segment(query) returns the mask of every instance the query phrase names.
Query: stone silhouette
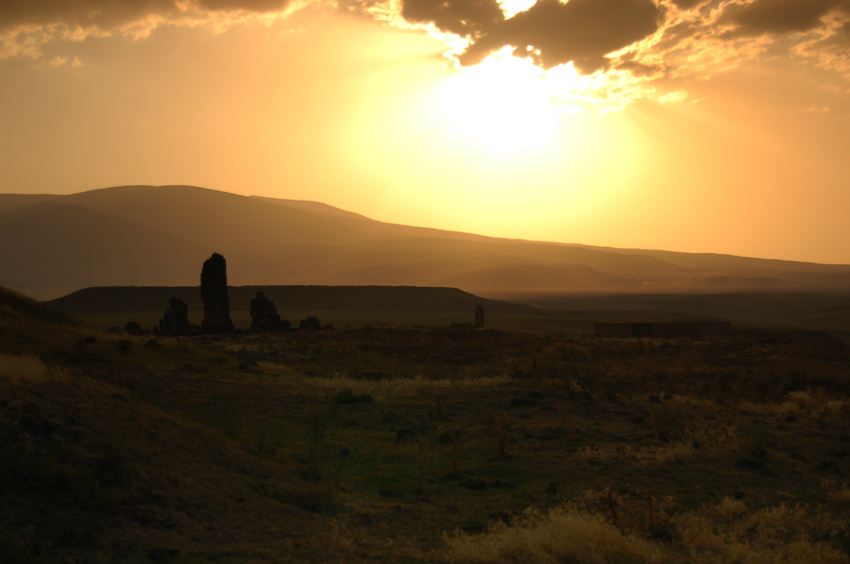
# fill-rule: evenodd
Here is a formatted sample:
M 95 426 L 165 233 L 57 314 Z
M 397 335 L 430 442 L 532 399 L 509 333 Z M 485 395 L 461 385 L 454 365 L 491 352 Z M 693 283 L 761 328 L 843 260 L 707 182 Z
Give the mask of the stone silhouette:
M 201 276 L 201 294 L 204 305 L 204 318 L 202 324 L 203 331 L 209 333 L 231 332 L 234 328 L 230 316 L 230 304 L 227 286 L 226 259 L 221 255 L 215 252 L 203 265 Z
M 190 330 L 190 326 L 188 318 L 188 304 L 176 298 L 170 298 L 169 306 L 165 311 L 162 318 L 159 323 L 159 334 L 164 335 L 176 335 L 187 334 Z
M 322 328 L 320 321 L 316 317 L 312 317 L 312 316 L 307 318 L 300 321 L 299 326 L 299 330 L 314 331 L 320 331 Z
M 281 320 L 274 303 L 265 296 L 264 292 L 259 291 L 250 304 L 250 313 L 252 318 L 251 331 L 277 331 L 281 329 Z
M 474 328 L 482 328 L 484 325 L 485 313 L 483 307 L 479 305 L 475 310 L 475 317 Z

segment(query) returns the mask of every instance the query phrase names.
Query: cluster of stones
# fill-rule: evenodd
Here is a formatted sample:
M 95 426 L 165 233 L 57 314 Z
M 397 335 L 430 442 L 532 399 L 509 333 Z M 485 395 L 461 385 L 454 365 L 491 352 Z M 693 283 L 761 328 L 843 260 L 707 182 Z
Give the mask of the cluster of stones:
M 235 330 L 230 315 L 230 302 L 227 285 L 227 275 L 226 258 L 215 252 L 203 265 L 201 275 L 201 292 L 204 308 L 204 317 L 200 328 L 189 323 L 187 303 L 173 296 L 156 330 L 161 335 L 187 335 L 195 332 L 208 333 L 226 333 Z M 264 292 L 260 291 L 250 304 L 250 312 L 252 319 L 251 330 L 256 332 L 289 330 L 291 326 L 290 322 L 281 318 L 274 303 L 266 297 Z M 300 321 L 299 330 L 314 330 L 333 329 L 331 325 L 322 326 L 316 317 L 311 317 Z M 131 321 L 127 327 L 134 329 L 139 325 Z
M 188 315 L 188 304 L 175 297 L 170 298 L 169 306 L 165 311 L 156 331 L 161 335 L 187 335 L 196 331 L 206 333 L 223 333 L 232 332 L 234 328 L 230 315 L 230 301 L 228 292 L 226 260 L 221 254 L 215 253 L 203 263 L 201 275 L 201 293 L 204 309 L 204 316 L 201 328 L 190 325 Z M 252 320 L 251 330 L 256 332 L 289 330 L 291 326 L 289 322 L 280 318 L 275 305 L 261 290 L 250 304 L 250 312 Z M 309 317 L 300 321 L 298 329 L 302 331 L 316 331 L 334 329 L 331 325 L 322 326 L 317 317 Z M 484 310 L 482 306 L 476 306 L 474 325 L 453 323 L 453 327 L 471 327 L 480 328 L 484 326 Z M 131 334 L 141 334 L 141 329 L 136 322 L 129 322 L 125 331 Z
M 165 311 L 163 317 L 159 322 L 158 333 L 164 335 L 176 335 L 189 333 L 191 329 L 188 316 L 188 304 L 174 297 L 170 298 L 169 306 Z
M 484 327 L 485 312 L 483 307 L 479 305 L 476 307 L 475 312 L 474 323 L 468 322 L 454 322 L 450 323 L 449 327 L 455 329 L 462 329 L 466 330 L 471 329 L 480 329 Z

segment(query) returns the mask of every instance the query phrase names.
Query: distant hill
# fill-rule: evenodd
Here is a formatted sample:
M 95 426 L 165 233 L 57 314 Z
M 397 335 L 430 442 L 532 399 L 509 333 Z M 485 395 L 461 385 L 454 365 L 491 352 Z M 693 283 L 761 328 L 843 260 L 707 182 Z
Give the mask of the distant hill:
M 260 201 L 282 205 L 298 209 L 325 214 L 343 217 L 350 217 L 362 219 L 368 219 L 365 216 L 337 208 L 320 202 L 286 199 L 271 198 L 252 195 L 251 198 L 256 199 Z
M 198 283 L 202 261 L 216 251 L 227 257 L 229 282 L 233 285 L 318 285 L 455 286 L 468 292 L 495 297 L 520 293 L 623 292 L 721 292 L 746 290 L 793 291 L 847 291 L 850 287 L 850 266 L 817 264 L 716 255 L 621 249 L 507 239 L 379 222 L 322 203 L 245 196 L 190 186 L 127 186 L 94 190 L 66 196 L 3 194 L 0 203 L 0 284 L 40 299 L 57 297 L 88 286 L 143 285 L 191 286 Z
M 205 259 L 205 249 L 201 246 L 141 224 L 70 203 L 64 198 L 18 208 L 0 216 L 0 284 L 17 289 L 36 297 L 98 284 L 133 284 L 176 283 L 196 275 L 198 261 Z

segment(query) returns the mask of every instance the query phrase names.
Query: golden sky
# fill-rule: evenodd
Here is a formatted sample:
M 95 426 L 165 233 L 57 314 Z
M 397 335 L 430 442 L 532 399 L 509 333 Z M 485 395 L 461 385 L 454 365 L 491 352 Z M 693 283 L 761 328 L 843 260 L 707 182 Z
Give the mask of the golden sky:
M 320 201 L 384 221 L 516 238 L 850 264 L 850 0 L 438 0 L 291 1 L 271 0 L 4 0 L 0 10 L 0 193 L 67 193 L 126 184 L 188 184 L 245 194 Z

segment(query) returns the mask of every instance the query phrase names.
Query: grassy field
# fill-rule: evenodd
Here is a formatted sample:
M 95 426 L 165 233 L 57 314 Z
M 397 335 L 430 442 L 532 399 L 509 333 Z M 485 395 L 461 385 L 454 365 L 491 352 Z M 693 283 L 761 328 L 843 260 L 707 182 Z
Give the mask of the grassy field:
M 460 313 L 417 313 L 374 311 L 370 312 L 321 310 L 286 310 L 284 319 L 288 320 L 294 328 L 298 327 L 299 321 L 310 316 L 317 316 L 321 323 L 333 325 L 335 329 L 354 329 L 368 327 L 382 327 L 387 328 L 404 327 L 445 328 L 454 323 L 472 323 L 475 317 L 468 312 Z M 501 314 L 491 313 L 487 315 L 487 327 L 505 330 L 517 330 L 541 333 L 558 333 L 578 335 L 592 333 L 593 323 L 601 319 L 622 319 L 622 314 L 612 316 L 598 315 L 588 316 L 565 313 L 545 315 Z M 157 325 L 163 312 L 143 311 L 122 311 L 77 315 L 78 319 L 93 327 L 104 329 L 112 327 L 122 328 L 130 321 L 135 321 L 148 331 Z M 231 310 L 231 317 L 236 328 L 248 329 L 251 324 L 250 312 L 246 310 Z M 642 320 L 660 318 L 664 320 L 679 319 L 676 317 L 644 315 L 638 317 Z M 200 322 L 201 314 L 197 312 L 196 320 Z
M 621 293 L 519 294 L 502 296 L 507 300 L 530 304 L 547 311 L 592 314 L 596 312 L 611 312 L 629 310 L 635 317 L 647 312 L 678 312 L 685 315 L 708 316 L 730 320 L 738 326 L 801 328 L 832 333 L 850 343 L 850 293 L 846 290 L 830 292 L 785 292 L 773 291 L 749 292 L 655 293 Z
M 527 562 L 532 563 L 695 562 L 850 562 L 850 433 L 850 353 L 844 343 L 827 335 L 802 332 L 749 333 L 713 340 L 604 340 L 574 332 L 428 327 L 364 327 L 334 322 L 338 330 L 157 339 L 103 333 L 14 295 L 0 293 L 0 439 L 3 445 L 0 562 Z

